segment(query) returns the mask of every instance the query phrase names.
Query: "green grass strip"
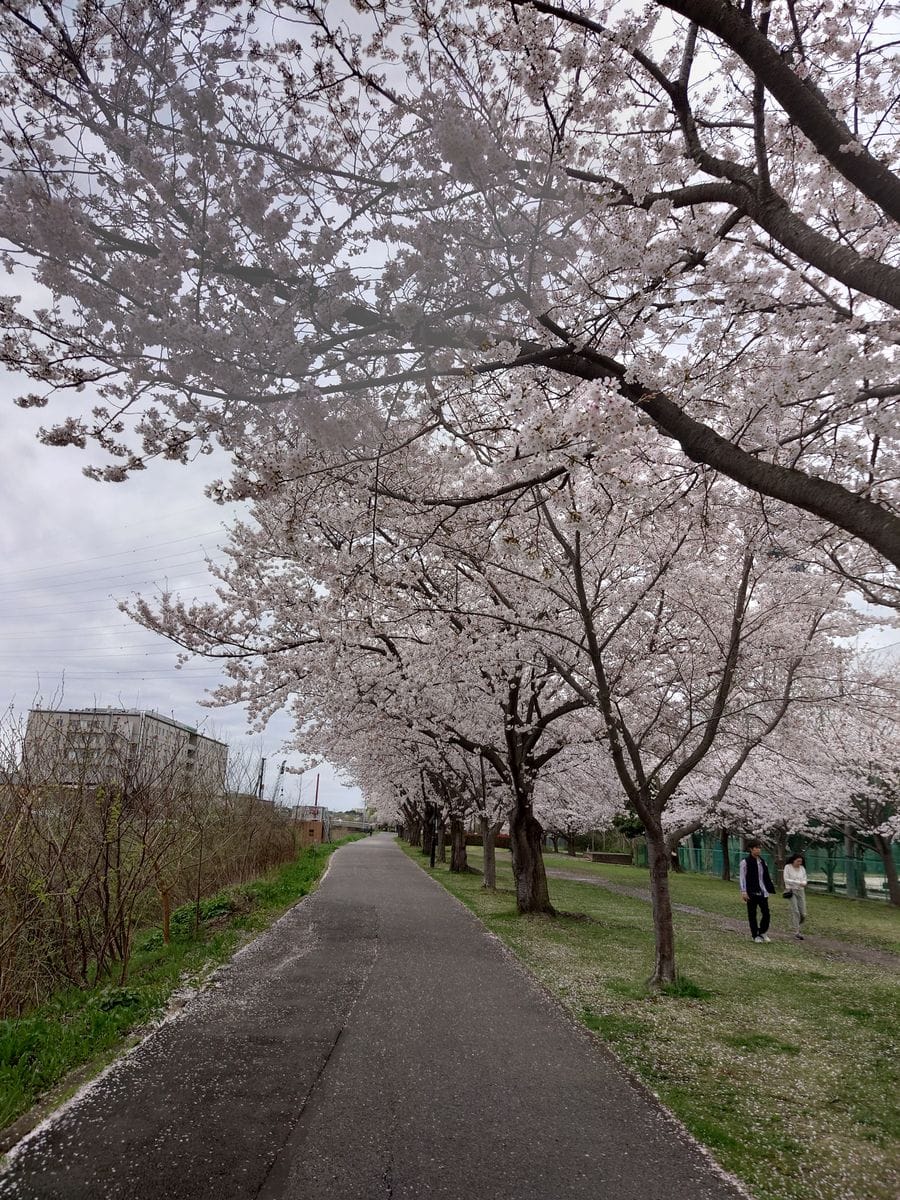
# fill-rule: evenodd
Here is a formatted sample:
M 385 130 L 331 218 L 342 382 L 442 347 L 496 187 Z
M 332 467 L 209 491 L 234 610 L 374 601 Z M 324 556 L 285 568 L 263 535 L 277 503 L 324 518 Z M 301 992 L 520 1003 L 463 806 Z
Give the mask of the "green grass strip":
M 881 901 L 852 899 L 811 890 L 807 896 L 809 929 L 820 936 L 849 941 L 874 949 L 882 949 L 900 955 L 900 911 Z M 744 912 L 736 880 L 727 883 L 716 877 L 686 872 L 669 876 L 673 902 L 697 907 L 714 914 L 744 920 Z M 648 869 L 590 862 L 580 857 L 546 853 L 545 867 L 591 877 L 623 886 L 649 889 Z M 777 927 L 786 932 L 790 929 L 789 906 L 778 893 L 769 903 Z M 480 865 L 480 848 L 472 847 L 471 854 L 473 865 Z M 498 851 L 498 862 L 510 863 L 508 851 Z
M 111 976 L 90 989 L 66 988 L 25 1017 L 0 1021 L 0 1131 L 10 1125 L 76 1068 L 87 1067 L 78 1079 L 96 1073 L 128 1045 L 129 1036 L 159 1018 L 174 990 L 201 982 L 214 967 L 229 960 L 238 949 L 314 888 L 338 844 L 329 843 L 304 849 L 295 860 L 255 880 L 226 889 L 200 902 L 200 929 L 194 937 L 194 904 L 185 904 L 171 915 L 171 943 L 164 944 L 160 928 L 143 929 L 136 937 L 126 985 L 118 987 Z
M 672 1110 L 698 1140 L 760 1200 L 895 1200 L 900 1191 L 900 971 L 837 958 L 816 950 L 813 941 L 756 944 L 701 914 L 675 914 L 680 981 L 663 994 L 649 992 L 645 984 L 654 958 L 649 904 L 590 885 L 550 878 L 551 899 L 563 917 L 518 917 L 507 855 L 498 864 L 498 892 L 485 892 L 479 875 L 452 875 L 441 865 L 432 874 L 500 937 L 546 988 Z M 882 946 L 895 940 L 883 919 L 897 920 L 897 914 L 876 907 L 872 927 L 860 901 L 810 897 L 819 930 L 820 899 L 829 905 L 828 935 L 859 926 L 861 944 Z M 712 913 L 741 914 L 736 886 L 708 880 L 718 894 L 680 876 L 673 882 L 679 902 L 703 904 Z M 603 871 L 614 883 L 647 885 L 647 874 L 604 865 Z M 421 853 L 404 848 L 427 871 Z

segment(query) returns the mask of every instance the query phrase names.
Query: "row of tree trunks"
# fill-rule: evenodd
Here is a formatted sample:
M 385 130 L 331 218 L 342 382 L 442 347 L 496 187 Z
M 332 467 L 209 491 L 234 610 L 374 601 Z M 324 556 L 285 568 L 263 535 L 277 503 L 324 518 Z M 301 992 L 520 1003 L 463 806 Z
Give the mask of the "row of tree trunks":
M 419 809 L 405 801 L 401 806 L 401 811 L 404 819 L 403 824 L 403 836 L 410 846 L 415 847 L 421 846 L 422 836 L 422 818 Z
M 402 836 L 412 846 L 421 847 L 423 855 L 430 858 L 433 848 L 437 862 L 446 863 L 447 825 L 438 813 L 437 806 L 433 804 L 426 804 L 424 818 L 415 814 L 408 810 L 403 811 L 405 819 L 402 829 Z M 451 850 L 450 859 L 450 870 L 456 873 L 468 872 L 468 865 L 465 836 L 465 825 L 462 816 L 451 816 L 449 826 Z

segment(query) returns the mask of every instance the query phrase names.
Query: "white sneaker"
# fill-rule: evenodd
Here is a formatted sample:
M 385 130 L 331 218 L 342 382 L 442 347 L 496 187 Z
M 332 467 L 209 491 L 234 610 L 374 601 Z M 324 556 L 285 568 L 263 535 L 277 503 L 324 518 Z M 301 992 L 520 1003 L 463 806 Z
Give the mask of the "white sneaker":
M 761 935 L 760 939 L 759 940 L 765 943 L 767 943 L 771 942 L 770 936 L 766 935 Z
M 763 943 L 765 939 L 761 936 L 756 936 L 758 937 L 753 938 L 753 941 L 757 943 Z

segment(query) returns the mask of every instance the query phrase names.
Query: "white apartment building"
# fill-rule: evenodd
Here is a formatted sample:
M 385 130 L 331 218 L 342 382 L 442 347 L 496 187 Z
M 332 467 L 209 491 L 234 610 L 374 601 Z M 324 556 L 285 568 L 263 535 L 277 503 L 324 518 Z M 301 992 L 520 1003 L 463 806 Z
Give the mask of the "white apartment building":
M 228 752 L 227 744 L 199 733 L 196 729 L 154 712 L 108 708 L 65 710 L 55 708 L 30 710 L 24 745 L 24 765 L 31 776 L 43 782 L 67 785 L 112 782 L 127 776 L 143 783 L 173 779 L 173 772 L 182 775 L 184 785 L 220 794 L 225 788 Z

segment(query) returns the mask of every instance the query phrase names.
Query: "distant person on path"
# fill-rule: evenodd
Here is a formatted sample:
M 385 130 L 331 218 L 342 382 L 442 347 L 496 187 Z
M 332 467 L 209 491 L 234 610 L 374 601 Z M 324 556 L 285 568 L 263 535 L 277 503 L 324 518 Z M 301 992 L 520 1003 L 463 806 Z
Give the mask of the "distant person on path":
M 751 841 L 748 845 L 749 854 L 740 861 L 739 881 L 742 900 L 746 903 L 751 935 L 754 942 L 770 942 L 767 932 L 770 925 L 770 915 L 768 899 L 775 891 L 766 863 L 761 854 L 761 847 L 759 841 Z M 759 913 L 759 922 L 757 916 L 757 909 Z
M 795 939 L 804 940 L 804 936 L 801 931 L 801 925 L 806 921 L 806 900 L 807 874 L 805 868 L 805 860 L 802 854 L 798 853 L 791 856 L 787 861 L 784 868 L 784 882 L 785 890 L 791 892 L 790 906 L 792 923 Z

